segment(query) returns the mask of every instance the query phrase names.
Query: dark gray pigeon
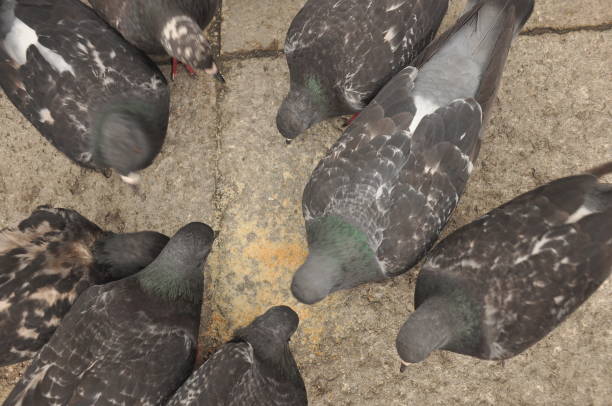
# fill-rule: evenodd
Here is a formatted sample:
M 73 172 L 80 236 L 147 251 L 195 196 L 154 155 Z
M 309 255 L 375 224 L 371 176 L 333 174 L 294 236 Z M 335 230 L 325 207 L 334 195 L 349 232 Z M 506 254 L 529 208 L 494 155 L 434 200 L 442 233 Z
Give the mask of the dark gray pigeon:
M 309 255 L 294 276 L 291 288 L 294 295 L 301 302 L 312 304 L 341 289 L 347 289 L 366 282 L 378 281 L 404 273 L 419 261 L 436 240 L 462 195 L 479 150 L 483 126 L 497 88 L 512 40 L 531 14 L 534 0 L 484 0 L 462 16 L 454 27 L 429 46 L 419 58 L 419 68 L 407 67 L 392 79 L 347 130 L 314 171 L 303 193 L 303 213 L 306 221 Z
M 285 52 L 290 72 L 290 91 L 278 111 L 277 126 L 282 135 L 288 139 L 294 138 L 311 126 L 327 118 L 360 112 L 384 85 L 413 59 L 433 38 L 447 10 L 449 0 L 381 0 L 373 1 L 351 0 L 309 0 L 293 20 L 286 37 Z
M 285 306 L 275 306 L 257 318 L 248 326 L 238 330 L 233 340 L 225 344 L 192 375 L 170 400 L 167 406 L 195 406 L 199 405 L 232 406 L 304 406 L 308 405 L 306 390 L 298 368 L 289 348 L 288 342 L 298 326 L 299 318 L 293 310 Z
M 11 101 L 46 139 L 78 165 L 97 170 L 115 169 L 129 184 L 137 183 L 137 172 L 150 165 L 161 149 L 166 133 L 169 109 L 169 93 L 164 77 L 154 64 L 141 52 L 130 45 L 105 23 L 89 8 L 77 0 L 4 0 L 0 9 L 0 84 Z
M 219 6 L 219 0 L 90 0 L 92 7 L 107 21 L 123 35 L 125 39 L 148 54 L 159 55 L 169 54 L 173 59 L 172 78 L 176 75 L 177 60 L 183 62 L 190 73 L 195 74 L 193 68 L 204 69 L 206 73 L 213 75 L 218 81 L 225 82 L 213 59 L 211 45 L 204 37 L 202 31 L 211 21 Z
M 5 402 L 3 406 L 24 405 L 163 405 L 190 374 L 195 358 L 203 290 L 202 266 L 213 243 L 214 233 L 206 224 L 192 222 L 179 230 L 153 262 L 139 273 L 115 282 L 90 287 L 78 299 L 50 340 L 36 356 Z
M 489 360 L 507 359 L 522 352 L 543 338 L 580 306 L 609 276 L 612 270 L 612 184 L 598 182 L 598 177 L 612 172 L 612 163 L 585 174 L 559 179 L 522 195 L 452 233 L 431 252 L 417 280 L 415 296 L 415 311 L 400 329 L 396 345 L 403 364 L 423 361 L 433 350 L 442 349 Z
M 119 234 L 105 232 L 73 210 L 40 206 L 15 228 L 8 228 L 0 231 L 0 366 L 6 365 L 30 359 L 49 339 L 78 296 L 91 285 L 104 283 L 130 275 L 142 269 L 154 260 L 168 241 L 166 236 L 153 232 Z

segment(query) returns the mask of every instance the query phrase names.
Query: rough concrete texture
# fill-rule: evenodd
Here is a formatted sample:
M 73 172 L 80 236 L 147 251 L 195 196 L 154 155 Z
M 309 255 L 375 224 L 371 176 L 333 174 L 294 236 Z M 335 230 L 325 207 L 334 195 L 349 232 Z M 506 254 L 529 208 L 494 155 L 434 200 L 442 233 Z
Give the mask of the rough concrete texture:
M 255 5 L 245 0 L 225 0 L 222 14 L 220 63 L 229 83 L 221 88 L 203 74 L 196 81 L 183 74 L 173 83 L 171 124 L 163 152 L 144 174 L 143 200 L 114 177 L 110 179 L 79 169 L 48 145 L 5 98 L 0 96 L 0 136 L 0 225 L 14 224 L 38 204 L 47 203 L 74 208 L 111 231 L 153 229 L 172 234 L 180 225 L 195 220 L 207 221 L 222 232 L 206 267 L 207 288 L 201 335 L 202 354 L 207 354 L 239 327 L 273 304 L 288 304 L 299 312 L 302 323 L 291 344 L 307 386 L 311 405 L 495 404 L 500 405 L 608 405 L 612 396 L 612 282 L 608 281 L 582 307 L 548 337 L 524 353 L 504 363 L 485 362 L 442 351 L 399 375 L 399 362 L 393 346 L 397 330 L 413 308 L 412 299 L 417 269 L 388 282 L 337 293 L 315 306 L 298 305 L 288 291 L 291 274 L 307 254 L 300 203 L 302 190 L 314 166 L 341 133 L 340 119 L 322 123 L 287 146 L 274 127 L 276 110 L 289 85 L 284 57 L 259 57 L 260 51 L 280 48 L 290 21 L 304 1 L 265 0 Z M 511 52 L 481 154 L 467 190 L 445 234 L 519 194 L 552 179 L 572 174 L 612 158 L 611 114 L 612 74 L 612 32 L 601 25 L 612 21 L 604 0 L 578 2 L 539 0 L 527 34 L 519 37 Z M 0 400 L 4 398 L 24 366 L 20 365 L 0 369 Z M 465 1 L 453 1 L 446 26 L 450 25 Z M 550 33 L 549 27 L 568 32 L 561 35 Z M 597 26 L 599 31 L 577 27 L 582 25 Z

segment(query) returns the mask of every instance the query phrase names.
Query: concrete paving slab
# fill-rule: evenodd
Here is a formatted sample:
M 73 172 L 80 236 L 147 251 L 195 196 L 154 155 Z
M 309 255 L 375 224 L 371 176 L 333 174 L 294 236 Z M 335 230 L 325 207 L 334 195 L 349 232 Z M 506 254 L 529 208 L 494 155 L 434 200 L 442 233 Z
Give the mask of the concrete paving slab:
M 205 351 L 228 338 L 234 329 L 246 323 L 272 305 L 285 303 L 297 308 L 304 320 L 304 344 L 318 341 L 323 319 L 315 316 L 315 321 L 309 320 L 311 309 L 297 305 L 288 289 L 293 271 L 305 257 L 306 251 L 301 210 L 301 197 L 303 188 L 312 170 L 332 142 L 339 137 L 341 131 L 333 126 L 340 122 L 332 121 L 315 128 L 288 146 L 276 129 L 275 120 L 276 110 L 288 89 L 288 76 L 284 58 L 263 58 L 225 63 L 228 85 L 220 101 L 220 126 L 221 142 L 219 194 L 218 207 L 221 211 L 220 245 L 210 258 L 211 277 L 208 301 L 213 309 L 210 321 L 203 332 Z
M 245 0 L 224 0 L 222 11 L 223 20 L 221 33 L 222 49 L 223 54 L 256 50 L 283 50 L 286 33 L 293 18 L 302 7 L 306 0 L 284 0 L 280 2 L 276 0 L 261 0 L 257 1 Z

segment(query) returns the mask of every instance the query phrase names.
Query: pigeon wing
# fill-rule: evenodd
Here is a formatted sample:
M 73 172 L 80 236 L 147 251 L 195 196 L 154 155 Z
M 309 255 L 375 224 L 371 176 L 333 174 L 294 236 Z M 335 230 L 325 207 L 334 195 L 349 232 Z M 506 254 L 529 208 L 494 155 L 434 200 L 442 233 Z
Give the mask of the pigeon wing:
M 226 344 L 209 358 L 183 385 L 172 397 L 167 406 L 180 406 L 206 404 L 224 405 L 243 404 L 237 401 L 242 394 L 244 385 L 248 385 L 248 374 L 253 365 L 253 349 L 247 342 L 231 342 Z

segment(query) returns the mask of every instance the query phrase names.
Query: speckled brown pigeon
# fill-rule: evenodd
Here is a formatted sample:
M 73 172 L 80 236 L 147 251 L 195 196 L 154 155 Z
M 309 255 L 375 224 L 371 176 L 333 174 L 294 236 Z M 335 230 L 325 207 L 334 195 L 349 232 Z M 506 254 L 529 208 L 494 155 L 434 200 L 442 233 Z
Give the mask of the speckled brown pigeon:
M 31 359 L 49 339 L 79 295 L 91 285 L 104 283 L 130 275 L 142 269 L 155 259 L 168 240 L 166 236 L 153 232 L 119 234 L 105 232 L 73 210 L 40 206 L 15 228 L 8 228 L 0 231 L 0 366 Z
M 299 321 L 297 314 L 287 306 L 275 306 L 257 318 L 249 325 L 237 331 L 233 340 L 224 345 L 193 374 L 168 402 L 167 406 L 201 406 L 205 405 L 226 406 L 304 406 L 308 405 L 306 390 L 298 368 L 289 348 L 288 342 L 297 328 Z
M 566 177 L 537 188 L 518 197 L 452 233 L 431 252 L 417 280 L 415 296 L 415 310 L 401 328 L 395 344 L 403 364 L 419 362 L 427 358 L 432 351 L 441 349 L 489 360 L 507 359 L 521 353 L 547 335 L 583 303 L 612 273 L 612 184 L 598 181 L 598 177 L 612 172 L 612 162 L 582 175 Z
M 182 228 L 173 236 L 157 258 L 143 270 L 129 277 L 103 285 L 92 286 L 81 295 L 51 339 L 36 356 L 5 402 L 3 406 L 32 405 L 163 405 L 191 373 L 195 357 L 203 290 L 202 267 L 214 240 L 214 233 L 206 224 L 190 223 Z
M 356 113 L 362 110 L 391 78 L 410 63 L 434 37 L 448 7 L 448 0 L 308 0 L 292 22 L 286 37 L 285 51 L 290 73 L 290 90 L 279 109 L 277 116 L 277 126 L 281 134 L 290 141 L 311 126 L 327 118 Z
M 534 0 L 482 0 L 467 11 L 451 29 L 427 47 L 415 62 L 417 67 L 407 67 L 392 79 L 346 131 L 314 171 L 304 191 L 303 206 L 310 255 L 295 273 L 291 288 L 295 298 L 311 305 L 335 291 L 396 276 L 405 272 L 420 260 L 437 239 L 462 195 L 480 148 L 484 125 L 498 86 L 511 43 L 532 12 Z
M 204 69 L 206 73 L 213 75 L 218 81 L 225 82 L 213 59 L 211 45 L 204 37 L 202 31 L 211 21 L 219 6 L 219 0 L 89 0 L 93 8 L 132 44 L 149 54 L 158 55 L 168 54 L 173 58 L 172 79 L 176 75 L 177 60 L 187 64 L 186 68 L 190 73 L 196 74 L 191 66 L 200 69 Z

